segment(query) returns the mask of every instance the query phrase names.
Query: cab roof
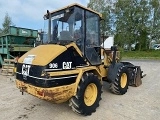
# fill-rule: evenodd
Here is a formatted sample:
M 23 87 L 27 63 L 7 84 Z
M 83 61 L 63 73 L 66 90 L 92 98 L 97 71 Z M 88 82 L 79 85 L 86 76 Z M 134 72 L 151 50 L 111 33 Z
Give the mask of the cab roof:
M 76 3 L 72 4 L 71 4 L 60 9 L 55 10 L 50 12 L 52 14 L 57 12 L 63 10 L 76 6 L 77 7 L 79 7 L 88 11 L 92 12 L 96 14 L 101 18 L 102 18 L 102 14 L 99 13 L 89 8 L 88 8 Z

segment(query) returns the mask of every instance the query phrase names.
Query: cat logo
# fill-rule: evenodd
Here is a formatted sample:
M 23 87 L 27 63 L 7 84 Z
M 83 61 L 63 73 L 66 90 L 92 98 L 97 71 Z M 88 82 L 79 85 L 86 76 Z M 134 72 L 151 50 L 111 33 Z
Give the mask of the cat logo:
M 24 76 L 28 76 L 29 74 L 30 69 L 31 65 L 27 65 L 23 64 L 22 67 L 22 75 Z
M 72 67 L 72 62 L 63 62 L 62 65 L 63 69 L 71 69 Z

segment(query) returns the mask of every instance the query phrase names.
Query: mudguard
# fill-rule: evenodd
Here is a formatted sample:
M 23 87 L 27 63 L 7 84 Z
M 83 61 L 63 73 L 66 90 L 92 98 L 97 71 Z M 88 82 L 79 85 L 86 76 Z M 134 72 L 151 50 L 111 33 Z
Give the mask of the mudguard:
M 119 63 L 111 64 L 108 69 L 107 78 L 108 82 L 110 82 L 110 83 L 115 81 L 118 71 L 118 70 L 121 66 L 125 66 L 126 67 L 128 71 L 129 85 L 132 86 L 138 87 L 139 86 L 143 83 L 142 82 L 141 78 L 142 78 L 146 75 L 142 75 L 143 71 L 142 72 L 140 66 L 136 66 L 129 62 L 121 62 Z
M 114 63 L 116 64 L 111 64 L 108 69 L 107 78 L 108 82 L 110 82 L 110 83 L 115 81 L 118 71 L 118 69 L 122 66 L 124 66 L 123 63 Z

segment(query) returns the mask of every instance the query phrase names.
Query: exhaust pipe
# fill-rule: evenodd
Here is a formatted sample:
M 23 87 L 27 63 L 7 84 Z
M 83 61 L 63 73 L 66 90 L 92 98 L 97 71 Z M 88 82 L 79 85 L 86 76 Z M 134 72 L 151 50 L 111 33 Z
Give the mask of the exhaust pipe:
M 51 12 L 50 14 L 49 10 L 47 10 L 48 23 L 48 43 L 52 42 L 51 41 Z

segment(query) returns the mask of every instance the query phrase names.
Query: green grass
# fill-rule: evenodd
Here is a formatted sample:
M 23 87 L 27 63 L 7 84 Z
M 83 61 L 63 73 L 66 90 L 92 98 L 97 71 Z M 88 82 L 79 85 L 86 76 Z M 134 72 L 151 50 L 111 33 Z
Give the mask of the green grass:
M 146 51 L 121 51 L 121 54 L 122 58 L 128 58 L 143 59 L 160 59 L 160 50 L 150 50 Z

